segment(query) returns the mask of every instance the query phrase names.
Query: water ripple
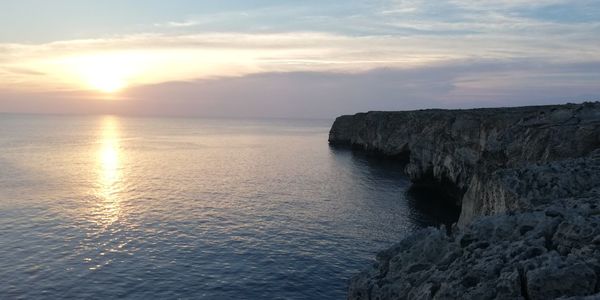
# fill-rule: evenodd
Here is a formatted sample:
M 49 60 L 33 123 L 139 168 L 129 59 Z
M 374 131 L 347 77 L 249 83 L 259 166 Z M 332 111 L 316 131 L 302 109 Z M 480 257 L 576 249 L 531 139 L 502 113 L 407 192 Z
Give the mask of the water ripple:
M 100 117 L 4 117 L 0 122 L 4 133 L 0 138 L 0 269 L 2 298 L 166 299 L 344 299 L 347 281 L 353 274 L 368 264 L 376 252 L 432 219 L 404 198 L 408 180 L 390 163 L 329 148 L 326 141 L 329 122 L 245 121 Z

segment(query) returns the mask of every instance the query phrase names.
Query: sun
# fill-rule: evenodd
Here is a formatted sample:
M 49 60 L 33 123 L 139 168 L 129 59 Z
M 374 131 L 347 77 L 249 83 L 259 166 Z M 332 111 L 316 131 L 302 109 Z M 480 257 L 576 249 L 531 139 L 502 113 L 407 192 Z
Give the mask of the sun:
M 90 87 L 101 92 L 108 93 L 115 93 L 125 88 L 127 84 L 125 80 L 116 76 L 109 74 L 98 74 L 92 76 L 87 80 Z
M 127 55 L 111 53 L 106 53 L 102 54 L 91 54 L 66 58 L 59 62 L 65 67 L 72 81 L 80 84 L 83 88 L 107 94 L 114 94 L 119 92 L 130 86 L 134 76 L 138 71 L 134 64 L 131 55 Z
M 115 93 L 120 91 L 127 86 L 127 82 L 122 70 L 114 66 L 109 65 L 107 66 L 95 66 L 91 67 L 85 72 L 85 76 L 87 84 L 93 89 L 106 93 Z

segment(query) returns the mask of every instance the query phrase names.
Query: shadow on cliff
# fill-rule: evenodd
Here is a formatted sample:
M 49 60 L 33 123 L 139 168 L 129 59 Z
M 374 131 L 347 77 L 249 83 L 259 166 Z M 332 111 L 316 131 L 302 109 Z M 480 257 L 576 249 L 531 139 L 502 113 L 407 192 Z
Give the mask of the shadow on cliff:
M 360 166 L 360 170 L 367 173 L 367 177 L 371 180 L 399 180 L 409 184 L 409 179 L 403 171 L 407 162 L 402 159 L 385 157 L 372 152 L 361 151 L 348 146 L 337 146 L 330 145 L 330 149 L 333 154 L 337 156 L 349 156 L 355 166 Z
M 391 184 L 406 185 L 406 192 L 402 195 L 398 195 L 398 201 L 406 201 L 406 208 L 411 222 L 418 227 L 426 227 L 430 226 L 439 227 L 442 225 L 451 225 L 457 222 L 460 215 L 461 208 L 459 202 L 447 189 L 440 185 L 432 184 L 428 184 L 428 182 L 421 182 L 417 184 L 412 184 L 408 176 L 404 173 L 404 169 L 408 161 L 406 156 L 391 157 L 387 156 L 383 156 L 375 152 L 371 152 L 354 149 L 348 146 L 335 146 L 331 145 L 330 148 L 333 154 L 337 156 L 350 156 L 353 164 L 357 169 L 367 173 L 368 180 L 377 181 L 383 181 Z
M 461 210 L 461 206 L 455 204 L 455 200 L 442 190 L 425 186 L 411 186 L 406 193 L 407 202 L 412 211 L 418 212 L 418 214 L 414 214 L 414 218 L 413 221 L 424 227 L 431 226 L 435 226 L 437 227 L 442 224 L 449 227 L 458 221 Z

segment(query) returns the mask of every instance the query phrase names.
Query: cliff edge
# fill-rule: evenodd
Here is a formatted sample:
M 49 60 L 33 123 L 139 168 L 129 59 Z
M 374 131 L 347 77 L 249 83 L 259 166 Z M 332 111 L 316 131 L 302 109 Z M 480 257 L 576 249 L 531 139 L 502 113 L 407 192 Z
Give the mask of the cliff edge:
M 370 112 L 336 118 L 330 132 L 329 141 L 331 145 L 346 145 L 392 157 L 397 157 L 407 161 L 405 172 L 413 182 L 442 186 L 462 208 L 459 223 L 466 224 L 475 217 L 531 208 L 531 203 L 520 201 L 505 191 L 489 191 L 489 181 L 497 180 L 496 171 L 508 168 L 514 168 L 531 164 L 544 164 L 571 158 L 583 157 L 600 147 L 600 102 L 591 103 L 526 107 L 459 110 L 429 110 L 398 112 Z M 550 185 L 549 189 L 558 188 Z
M 372 112 L 339 117 L 331 129 L 329 140 L 332 145 L 346 145 L 400 159 L 406 162 L 405 172 L 415 184 L 427 184 L 443 188 L 461 208 L 459 224 L 448 236 L 444 230 L 429 228 L 416 233 L 378 255 L 376 264 L 354 277 L 350 284 L 349 299 L 551 299 L 563 297 L 600 297 L 600 102 L 549 106 L 461 110 L 430 110 L 399 112 Z

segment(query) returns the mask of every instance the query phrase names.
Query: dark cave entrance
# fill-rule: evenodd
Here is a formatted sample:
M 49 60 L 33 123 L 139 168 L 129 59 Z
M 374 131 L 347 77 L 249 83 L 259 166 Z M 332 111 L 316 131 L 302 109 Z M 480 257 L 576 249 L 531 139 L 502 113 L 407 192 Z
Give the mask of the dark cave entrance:
M 412 209 L 420 213 L 420 215 L 425 216 L 421 221 L 423 226 L 434 226 L 438 227 L 442 225 L 450 226 L 458 221 L 461 211 L 460 199 L 456 198 L 438 185 L 431 184 L 427 185 L 417 183 L 412 185 L 407 191 L 406 195 L 408 203 Z
M 430 226 L 439 227 L 445 224 L 449 229 L 453 223 L 457 223 L 461 212 L 462 198 L 465 192 L 464 190 L 459 188 L 453 181 L 447 178 L 437 179 L 433 174 L 433 167 L 417 180 L 413 180 L 405 195 L 409 207 L 415 214 L 415 221 L 422 226 Z M 404 169 L 410 161 L 411 151 L 407 148 L 392 155 L 373 149 L 365 148 L 363 145 L 332 145 L 332 149 L 341 150 L 345 149 L 351 151 L 354 157 L 365 160 L 370 165 L 373 170 L 395 170 L 401 173 L 403 177 L 409 179 Z
M 460 188 L 454 181 L 446 177 L 441 178 L 434 176 L 433 168 L 429 168 L 427 172 L 417 180 L 413 180 L 413 183 L 407 192 L 407 198 L 411 207 L 431 218 L 430 224 L 424 224 L 429 226 L 442 225 L 450 226 L 458 221 L 461 212 L 462 200 L 466 190 Z

